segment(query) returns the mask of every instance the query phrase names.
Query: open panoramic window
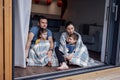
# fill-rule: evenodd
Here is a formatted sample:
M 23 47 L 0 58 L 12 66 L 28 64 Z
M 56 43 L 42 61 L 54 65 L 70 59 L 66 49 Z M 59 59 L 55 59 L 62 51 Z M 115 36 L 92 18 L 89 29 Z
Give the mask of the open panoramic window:
M 54 42 L 55 43 L 57 43 L 59 41 L 61 34 L 61 33 L 65 31 L 65 23 L 68 21 L 72 21 L 75 25 L 75 30 L 81 35 L 83 43 L 85 44 L 88 50 L 89 56 L 97 65 L 91 66 L 92 67 L 103 65 L 104 65 L 105 57 L 106 36 L 107 32 L 107 20 L 108 16 L 107 12 L 109 4 L 109 0 L 84 0 L 75 0 L 77 1 L 69 0 L 14 0 L 14 5 L 15 7 L 13 9 L 14 14 L 13 16 L 15 29 L 14 30 L 14 36 L 15 40 L 14 44 L 14 70 L 15 70 L 14 74 L 14 78 L 17 79 L 33 76 L 48 74 L 49 76 L 49 73 L 58 73 L 62 71 L 56 71 L 57 66 L 55 67 L 50 67 L 46 66 L 42 67 L 38 66 L 28 66 L 26 65 L 25 54 L 25 46 L 27 41 L 28 33 L 31 28 L 36 25 L 38 25 L 38 23 L 37 21 L 39 16 L 43 15 L 47 17 L 48 19 L 48 26 L 47 28 L 51 30 L 53 34 Z M 77 69 L 84 69 L 84 67 L 74 65 L 70 65 L 70 69 L 64 71 L 76 70 Z

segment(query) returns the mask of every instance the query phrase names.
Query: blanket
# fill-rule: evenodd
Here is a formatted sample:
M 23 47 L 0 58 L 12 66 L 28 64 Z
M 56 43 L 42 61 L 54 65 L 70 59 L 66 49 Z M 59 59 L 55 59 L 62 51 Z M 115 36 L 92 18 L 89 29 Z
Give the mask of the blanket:
M 81 35 L 79 33 L 75 32 L 73 32 L 79 36 L 77 37 L 79 37 L 77 42 L 76 45 L 76 46 L 73 52 L 74 55 L 70 61 L 71 64 L 80 66 L 85 67 L 91 66 L 98 65 L 94 60 L 90 58 L 88 52 L 87 48 L 83 43 L 81 37 Z M 60 38 L 60 42 L 59 49 L 64 55 L 65 56 L 69 55 L 67 54 L 68 50 L 66 46 L 66 41 L 68 34 L 65 32 L 63 32 Z
M 26 65 L 31 66 L 46 66 L 48 63 L 48 61 L 52 61 L 52 66 L 58 66 L 58 61 L 54 51 L 53 52 L 52 56 L 50 59 L 47 55 L 47 53 L 50 47 L 50 44 L 48 40 L 44 41 L 41 40 L 40 43 L 36 44 L 30 49 L 29 54 L 29 59 L 27 60 L 28 64 Z

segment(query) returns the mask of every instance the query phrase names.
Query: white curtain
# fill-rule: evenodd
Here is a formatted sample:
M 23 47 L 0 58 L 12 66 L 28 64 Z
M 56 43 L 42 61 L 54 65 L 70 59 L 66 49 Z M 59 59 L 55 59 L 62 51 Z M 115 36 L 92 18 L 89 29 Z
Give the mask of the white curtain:
M 19 66 L 24 68 L 26 67 L 25 56 L 25 47 L 27 39 L 29 27 L 30 18 L 31 8 L 32 1 L 30 0 L 14 0 L 14 10 L 15 8 L 14 12 L 14 16 L 13 14 L 14 18 L 15 31 L 14 34 L 15 36 L 14 45 L 15 43 L 14 48 L 14 54 L 15 52 L 14 57 L 15 58 L 14 61 L 15 66 Z

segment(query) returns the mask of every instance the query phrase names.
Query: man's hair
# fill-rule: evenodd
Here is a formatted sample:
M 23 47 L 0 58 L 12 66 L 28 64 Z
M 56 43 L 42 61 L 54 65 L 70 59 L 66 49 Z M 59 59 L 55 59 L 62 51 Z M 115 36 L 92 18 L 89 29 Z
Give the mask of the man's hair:
M 38 34 L 38 39 L 40 34 L 41 35 L 43 33 L 47 32 L 47 29 L 40 28 Z
M 70 24 L 73 25 L 74 25 L 72 21 L 68 21 L 67 23 L 66 21 L 65 30 Z
M 78 40 L 78 35 L 74 33 L 72 34 L 70 34 L 69 37 L 71 37 L 75 40 Z
M 39 16 L 38 21 L 40 21 L 42 19 L 48 19 L 44 16 Z

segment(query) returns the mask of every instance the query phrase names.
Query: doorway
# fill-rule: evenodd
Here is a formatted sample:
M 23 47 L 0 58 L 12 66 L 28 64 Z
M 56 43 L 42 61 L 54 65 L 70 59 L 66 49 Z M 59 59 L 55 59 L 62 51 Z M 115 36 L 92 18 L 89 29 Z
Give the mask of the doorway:
M 96 23 L 87 21 L 88 23 L 81 22 L 82 23 L 80 24 L 78 24 L 79 22 L 75 22 L 77 26 L 78 26 L 80 27 L 77 27 L 76 28 L 80 34 L 82 34 L 82 38 L 83 36 L 84 38 L 85 39 L 83 42 L 90 48 L 88 49 L 91 57 L 98 60 L 99 61 L 104 63 L 105 57 L 106 41 L 107 34 L 108 20 L 105 19 L 108 17 L 108 10 L 109 4 L 109 0 L 107 0 L 105 1 L 107 2 L 103 1 L 102 11 L 103 11 L 102 15 L 103 13 L 102 19 L 103 23 L 102 21 L 102 25 L 99 23 Z M 36 74 L 42 75 L 46 74 L 46 75 L 48 74 L 49 76 L 49 73 L 58 73 L 61 71 L 56 71 L 56 67 L 48 67 L 50 68 L 46 67 L 42 68 L 44 67 L 27 67 L 26 69 L 18 67 L 16 67 L 15 70 L 15 79 L 23 79 L 27 77 L 33 76 L 34 77 L 38 75 Z M 84 29 L 83 28 L 84 28 L 83 25 L 82 26 L 82 28 L 79 26 L 81 26 L 81 24 L 87 24 L 88 26 L 89 24 L 89 29 L 94 30 L 98 30 L 96 29 L 100 30 L 99 26 L 100 27 L 102 26 L 103 32 L 102 33 L 103 36 L 99 39 L 101 39 L 101 43 L 102 45 L 100 51 L 101 52 L 97 52 L 93 50 L 96 48 L 92 48 L 96 46 L 93 46 L 91 49 L 91 45 L 92 46 L 94 42 L 90 43 L 89 43 L 86 41 L 85 40 L 88 40 L 86 39 L 85 38 L 89 38 L 85 36 L 86 34 L 88 37 L 88 33 L 87 32 L 85 33 L 81 33 L 83 32 L 78 30 Z M 72 71 L 76 70 L 77 72 L 77 69 L 83 69 L 84 71 L 84 68 L 76 66 L 71 66 L 70 70 Z M 66 17 L 68 16 L 63 16 L 63 19 L 70 20 L 74 20 L 72 21 L 76 20 L 76 18 L 75 17 L 71 18 L 67 18 L 70 16 Z M 99 32 L 94 34 L 94 37 L 92 34 L 94 33 L 92 33 L 94 31 L 91 31 L 90 35 L 91 34 L 90 36 L 89 36 L 91 38 L 95 37 L 96 34 L 99 35 Z M 65 13 L 65 15 L 67 14 L 69 13 Z M 62 71 L 63 73 L 66 71 Z M 88 5 L 87 8 L 89 7 Z M 89 16 L 91 15 L 86 15 Z M 77 17 L 78 18 L 80 16 Z M 78 19 L 77 21 L 79 21 Z M 85 21 L 87 20 L 83 20 Z M 101 50 L 102 48 L 102 52 Z M 68 70 L 67 72 L 69 72 Z M 69 6 L 70 8 L 70 5 Z M 95 38 L 94 39 L 95 41 Z M 24 74 L 21 74 L 22 73 Z

